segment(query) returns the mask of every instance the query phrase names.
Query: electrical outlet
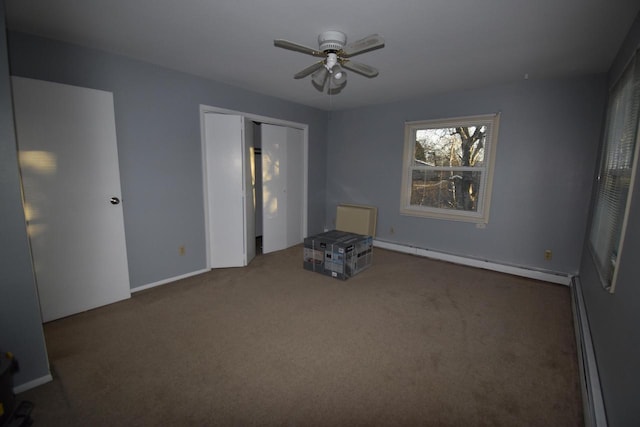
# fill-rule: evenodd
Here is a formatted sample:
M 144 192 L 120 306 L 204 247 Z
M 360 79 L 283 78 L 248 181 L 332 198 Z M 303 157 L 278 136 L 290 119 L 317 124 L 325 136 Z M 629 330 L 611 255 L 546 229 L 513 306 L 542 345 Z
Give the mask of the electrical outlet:
M 179 248 L 179 254 L 180 256 L 184 256 L 186 252 L 185 246 L 183 245 L 182 244 Z
M 547 260 L 548 261 L 552 259 L 552 251 L 550 249 L 546 249 L 548 250 L 545 250 L 544 255 L 545 260 Z

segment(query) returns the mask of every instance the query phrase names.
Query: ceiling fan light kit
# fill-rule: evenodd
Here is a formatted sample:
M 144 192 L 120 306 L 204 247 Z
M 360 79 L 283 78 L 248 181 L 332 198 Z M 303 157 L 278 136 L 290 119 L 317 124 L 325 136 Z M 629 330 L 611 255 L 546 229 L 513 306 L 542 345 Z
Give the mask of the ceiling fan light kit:
M 312 85 L 321 92 L 326 89 L 328 94 L 337 94 L 346 86 L 347 76 L 346 69 L 369 78 L 378 76 L 378 70 L 368 65 L 352 61 L 348 59 L 359 54 L 384 47 L 384 39 L 377 34 L 373 34 L 350 44 L 346 44 L 347 38 L 345 34 L 339 31 L 332 30 L 321 33 L 318 37 L 319 50 L 282 39 L 274 39 L 274 46 L 303 53 L 324 59 L 302 70 L 294 75 L 295 80 L 311 75 Z
M 333 67 L 332 72 L 332 78 L 334 82 L 335 83 L 341 85 L 346 83 L 347 77 L 347 73 L 338 65 L 337 65 Z
M 323 66 L 313 73 L 311 77 L 312 77 L 312 85 L 317 89 L 322 92 L 329 74 L 327 69 Z

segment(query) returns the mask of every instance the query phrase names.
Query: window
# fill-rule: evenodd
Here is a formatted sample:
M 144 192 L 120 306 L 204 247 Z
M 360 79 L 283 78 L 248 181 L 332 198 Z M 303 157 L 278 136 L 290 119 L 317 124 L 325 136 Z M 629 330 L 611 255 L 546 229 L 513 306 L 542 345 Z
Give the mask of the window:
M 498 132 L 499 114 L 488 115 L 439 120 L 409 122 L 405 123 L 405 142 L 400 214 L 482 223 L 488 223 L 494 159 Z
M 638 121 L 640 105 L 640 65 L 636 55 L 610 93 L 607 112 L 606 125 L 595 191 L 595 198 L 589 240 L 592 254 L 602 282 L 603 286 L 611 292 L 615 289 L 617 264 L 622 248 L 628 211 L 627 207 L 631 192 L 637 162 L 636 143 L 638 136 Z

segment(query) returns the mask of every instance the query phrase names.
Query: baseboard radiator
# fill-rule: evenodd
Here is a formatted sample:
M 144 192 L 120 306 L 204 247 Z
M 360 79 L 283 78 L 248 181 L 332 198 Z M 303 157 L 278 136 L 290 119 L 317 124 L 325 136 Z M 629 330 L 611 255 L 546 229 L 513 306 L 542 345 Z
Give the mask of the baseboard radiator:
M 607 427 L 607 422 L 606 415 L 592 340 L 582 292 L 580 280 L 578 276 L 573 276 L 571 283 L 571 287 L 572 303 L 579 364 L 585 423 L 585 427 Z

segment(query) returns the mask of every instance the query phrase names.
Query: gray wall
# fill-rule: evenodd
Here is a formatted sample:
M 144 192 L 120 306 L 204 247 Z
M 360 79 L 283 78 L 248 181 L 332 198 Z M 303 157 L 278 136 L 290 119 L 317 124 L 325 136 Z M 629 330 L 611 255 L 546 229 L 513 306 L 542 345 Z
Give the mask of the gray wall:
M 585 243 L 583 254 L 580 275 L 590 328 L 594 345 L 609 427 L 640 426 L 640 411 L 638 404 L 640 393 L 640 326 L 640 265 L 639 261 L 640 251 L 640 173 L 636 173 L 628 225 L 623 251 L 619 259 L 619 275 L 615 293 L 610 295 L 601 285 L 589 249 Z M 640 14 L 639 14 L 609 73 L 609 84 L 614 83 L 635 51 L 640 48 Z
M 325 222 L 327 113 L 295 104 L 119 56 L 19 33 L 9 33 L 9 60 L 12 75 L 34 78 L 111 91 L 114 97 L 126 237 L 131 287 L 137 287 L 206 268 L 199 105 L 203 104 L 301 123 L 309 124 L 309 189 L 308 215 L 309 233 L 320 232 Z M 14 352 L 21 362 L 22 372 L 15 378 L 17 386 L 49 374 L 40 315 L 22 207 L 10 92 L 8 63 L 3 14 L 0 59 L 1 124 L 0 173 L 1 202 L 0 207 L 0 258 L 3 279 L 0 283 L 0 349 Z M 178 256 L 178 247 L 186 245 L 186 255 Z
M 20 363 L 22 369 L 14 378 L 16 384 L 20 384 L 47 376 L 49 372 L 41 319 L 30 255 L 22 203 L 11 98 L 4 19 L 4 3 L 0 0 L 0 201 L 0 351 L 12 351 Z
M 206 267 L 199 105 L 203 104 L 301 123 L 309 124 L 309 186 L 308 221 L 310 234 L 321 231 L 324 224 L 327 122 L 327 112 L 291 103 L 123 57 L 20 33 L 9 33 L 11 74 L 15 75 L 105 90 L 113 92 L 118 143 L 126 237 L 131 286 L 136 287 L 199 270 Z M 178 247 L 186 245 L 186 255 L 178 256 Z
M 343 202 L 360 203 L 379 207 L 377 237 L 382 240 L 510 265 L 557 272 L 574 273 L 578 271 L 590 197 L 591 184 L 599 140 L 605 92 L 605 75 L 595 75 L 581 78 L 543 81 L 529 80 L 503 86 L 427 97 L 410 101 L 331 113 L 329 120 L 329 136 L 327 162 L 327 226 L 333 226 L 336 204 Z M 404 122 L 409 121 L 494 113 L 501 112 L 493 190 L 489 222 L 485 229 L 478 229 L 474 224 L 403 216 L 399 215 L 404 129 Z M 553 250 L 553 259 L 549 262 L 544 259 L 545 248 Z

